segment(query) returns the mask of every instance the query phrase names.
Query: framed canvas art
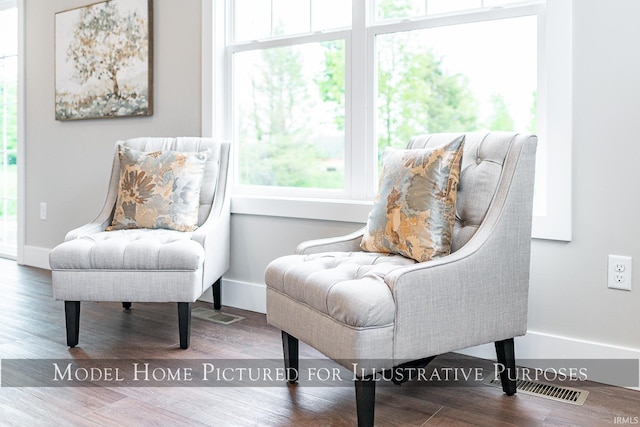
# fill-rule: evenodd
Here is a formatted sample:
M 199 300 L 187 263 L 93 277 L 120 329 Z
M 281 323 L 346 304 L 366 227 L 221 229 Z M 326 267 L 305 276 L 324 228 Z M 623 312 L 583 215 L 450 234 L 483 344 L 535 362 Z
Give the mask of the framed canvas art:
M 152 0 L 109 0 L 55 14 L 55 120 L 72 120 L 153 115 L 153 49 Z

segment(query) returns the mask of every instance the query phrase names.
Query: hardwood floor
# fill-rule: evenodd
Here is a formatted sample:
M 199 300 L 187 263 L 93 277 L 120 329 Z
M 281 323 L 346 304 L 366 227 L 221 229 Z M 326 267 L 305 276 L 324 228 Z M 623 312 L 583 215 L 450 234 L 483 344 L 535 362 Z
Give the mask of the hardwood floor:
M 179 350 L 176 304 L 134 304 L 130 311 L 123 310 L 121 303 L 81 303 L 80 344 L 71 350 L 66 346 L 63 303 L 52 299 L 50 272 L 18 265 L 11 261 L 0 259 L 0 359 L 23 359 L 106 360 L 123 367 L 132 361 L 155 360 L 179 361 L 229 359 L 282 359 L 281 332 L 267 325 L 264 315 L 223 307 L 223 311 L 245 317 L 240 321 L 226 325 L 193 318 L 191 344 L 188 350 Z M 279 383 L 270 387 L 153 387 L 136 385 L 125 387 L 0 387 L 0 425 L 24 426 L 75 425 L 80 426 L 164 425 L 197 426 L 350 426 L 356 424 L 354 390 L 351 384 L 335 387 L 293 386 Z M 637 424 L 640 416 L 640 392 L 619 388 L 591 385 L 586 403 L 581 407 L 520 393 L 512 397 L 504 396 L 501 389 L 487 386 L 423 386 L 410 382 L 399 386 L 378 387 L 376 398 L 376 425 L 385 426 L 407 425 L 416 426 L 597 426 L 627 423 Z M 491 362 L 456 355 L 463 365 L 491 368 Z M 325 359 L 318 352 L 301 343 L 300 358 Z M 193 307 L 209 307 L 206 303 L 198 302 Z

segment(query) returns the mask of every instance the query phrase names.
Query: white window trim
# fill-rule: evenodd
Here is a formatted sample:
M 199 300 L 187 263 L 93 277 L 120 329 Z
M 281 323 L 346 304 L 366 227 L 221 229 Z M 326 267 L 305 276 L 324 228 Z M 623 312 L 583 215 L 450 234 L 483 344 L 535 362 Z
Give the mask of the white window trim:
M 539 37 L 546 37 L 545 48 L 545 58 L 540 58 L 544 63 L 539 69 L 544 74 L 538 78 L 542 86 L 539 96 L 547 97 L 545 102 L 539 102 L 538 115 L 546 118 L 540 121 L 546 128 L 541 129 L 541 134 L 546 135 L 547 143 L 538 145 L 538 162 L 542 162 L 547 167 L 538 169 L 536 178 L 540 184 L 546 186 L 546 212 L 534 213 L 532 235 L 535 238 L 568 241 L 572 239 L 572 83 L 573 68 L 572 31 L 573 0 L 548 0 L 544 20 L 544 32 Z
M 534 213 L 532 238 L 568 241 L 572 238 L 571 182 L 572 114 L 572 20 L 573 0 L 547 0 L 539 41 L 545 44 L 545 56 L 541 67 L 539 96 L 544 102 L 539 102 L 539 116 L 544 128 L 539 131 L 550 143 L 538 145 L 538 162 L 546 165 L 546 170 L 539 169 L 537 179 L 544 183 L 554 183 L 547 187 L 546 212 Z M 350 199 L 329 199 L 307 197 L 292 197 L 291 193 L 280 196 L 265 196 L 235 193 L 232 197 L 232 213 L 240 214 L 365 223 L 372 203 L 365 189 L 373 188 L 374 172 L 368 162 L 350 163 L 352 154 L 374 159 L 373 149 L 366 142 L 373 131 L 373 124 L 366 119 L 374 114 L 372 102 L 366 102 L 368 111 L 353 111 L 347 118 L 346 135 L 350 149 L 345 155 L 345 182 L 351 182 Z M 225 84 L 230 69 L 224 55 L 224 11 L 215 8 L 209 0 L 202 0 L 202 135 L 229 140 L 230 130 L 225 118 L 225 110 L 229 111 L 229 85 Z M 355 37 L 369 37 L 367 51 L 359 52 L 359 59 L 347 54 L 347 79 L 352 75 L 363 75 L 361 67 L 368 67 L 367 78 L 353 81 L 352 92 L 346 94 L 346 105 L 349 110 L 351 96 L 366 97 L 374 83 L 373 72 L 372 38 L 363 31 L 353 31 L 348 43 L 363 43 Z M 354 16 L 362 17 L 361 9 L 365 2 L 355 0 L 353 8 Z M 393 24 L 377 24 L 367 29 L 367 34 Z M 354 21 L 354 28 L 366 25 L 363 19 Z M 452 16 L 439 18 L 443 20 L 456 19 Z M 363 132 L 351 132 L 351 129 L 363 129 Z
M 24 244 L 26 239 L 25 220 L 25 187 L 26 177 L 24 165 L 25 151 L 24 143 L 25 127 L 25 57 L 24 53 L 25 49 L 24 35 L 25 31 L 25 5 L 24 0 L 6 1 L 0 0 L 0 10 L 17 7 L 18 13 L 18 48 L 17 52 L 18 66 L 17 85 L 18 83 L 17 128 L 17 179 L 18 183 L 17 192 L 17 248 L 3 246 L 0 250 L 0 257 L 17 260 L 19 264 L 23 262 Z
M 281 187 L 274 186 L 266 188 L 264 186 L 240 184 L 238 182 L 237 169 L 233 162 L 232 173 L 232 190 L 234 194 L 246 196 L 262 196 L 266 192 L 272 197 L 281 197 L 288 199 L 292 197 L 306 199 L 314 198 L 319 199 L 365 199 L 364 195 L 355 194 L 351 189 L 359 187 L 350 181 L 349 176 L 355 177 L 360 175 L 352 171 L 353 164 L 351 157 L 355 151 L 351 146 L 351 134 L 352 124 L 350 112 L 352 93 L 348 91 L 345 94 L 345 155 L 344 159 L 345 175 L 345 187 L 340 189 L 301 188 Z M 238 43 L 226 48 L 224 55 L 227 67 L 227 76 L 233 76 L 233 63 L 232 58 L 235 53 L 301 45 L 313 43 L 318 43 L 336 40 L 344 40 L 346 51 L 350 52 L 352 44 L 352 30 L 337 29 L 329 31 L 260 40 Z M 346 59 L 345 83 L 348 88 L 352 79 L 350 54 L 346 53 Z M 229 95 L 226 99 L 226 111 L 235 112 L 232 102 L 233 94 L 233 85 L 227 85 Z M 230 130 L 227 139 L 233 139 L 234 130 Z M 236 119 L 222 118 L 227 121 L 227 125 Z

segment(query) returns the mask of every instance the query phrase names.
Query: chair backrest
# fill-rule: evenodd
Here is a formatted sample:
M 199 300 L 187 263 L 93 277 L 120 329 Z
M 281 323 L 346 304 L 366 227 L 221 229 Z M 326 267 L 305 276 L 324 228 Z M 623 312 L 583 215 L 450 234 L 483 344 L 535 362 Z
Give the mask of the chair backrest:
M 517 145 L 519 151 L 522 144 L 514 144 L 515 140 L 526 141 L 535 145 L 537 138 L 532 135 L 523 135 L 511 132 L 475 132 L 466 134 L 456 206 L 456 220 L 454 226 L 452 238 L 452 253 L 466 244 L 474 235 L 487 215 L 501 182 L 507 179 L 511 180 L 512 176 L 505 176 L 505 166 L 509 155 L 520 155 L 512 152 L 512 146 Z M 445 143 L 462 134 L 443 133 L 415 136 L 409 142 L 407 148 L 413 149 L 438 146 Z M 530 157 L 522 160 L 528 162 L 528 169 L 532 171 L 535 160 L 535 148 Z M 530 217 L 531 209 L 523 205 L 523 212 Z M 533 172 L 529 178 L 532 190 Z M 513 175 L 514 171 L 509 169 L 508 174 Z
M 209 138 L 191 137 L 140 137 L 117 142 L 109 193 L 116 193 L 119 180 L 120 163 L 117 148 L 120 143 L 135 150 L 148 152 L 157 151 L 168 151 L 197 152 L 206 150 L 210 151 L 205 167 L 200 194 L 200 203 L 198 219 L 198 225 L 202 225 L 209 215 L 215 202 L 222 198 L 217 198 L 216 194 L 226 191 L 226 185 L 229 161 L 230 144 Z

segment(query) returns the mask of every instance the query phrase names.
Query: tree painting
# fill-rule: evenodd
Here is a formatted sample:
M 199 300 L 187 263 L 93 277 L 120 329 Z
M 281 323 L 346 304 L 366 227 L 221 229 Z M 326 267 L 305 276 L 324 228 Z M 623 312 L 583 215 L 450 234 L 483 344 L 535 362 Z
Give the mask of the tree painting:
M 152 111 L 151 67 L 152 49 L 151 40 L 151 0 L 111 0 L 81 8 L 56 14 L 56 119 L 60 120 L 128 116 L 150 115 Z

